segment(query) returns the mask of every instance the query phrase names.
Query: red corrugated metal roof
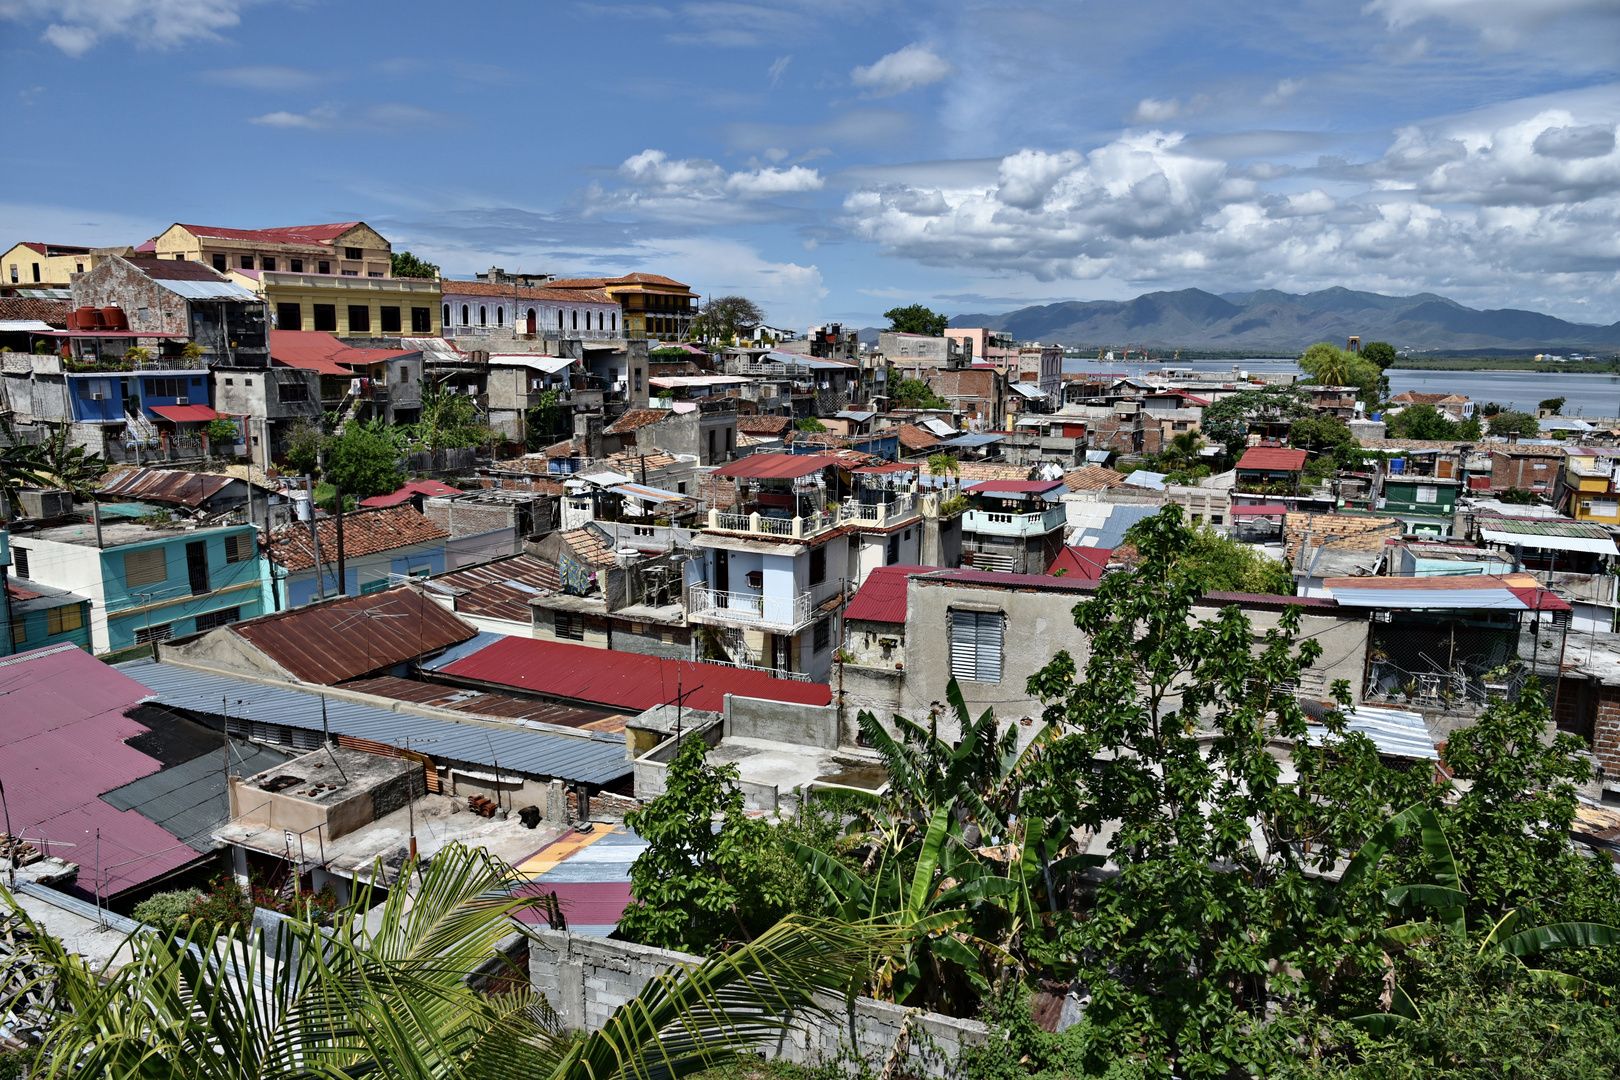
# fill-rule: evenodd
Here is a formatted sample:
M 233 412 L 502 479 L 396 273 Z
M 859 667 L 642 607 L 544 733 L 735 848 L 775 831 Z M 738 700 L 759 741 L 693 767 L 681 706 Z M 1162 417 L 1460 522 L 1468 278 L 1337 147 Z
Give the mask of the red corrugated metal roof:
M 418 354 L 416 350 L 360 349 L 346 345 L 330 333 L 315 331 L 273 330 L 269 331 L 271 360 L 282 365 L 317 370 L 324 374 L 347 377 L 356 374 L 347 365 L 372 365 L 394 358 Z
M 1232 507 L 1232 516 L 1236 517 L 1257 516 L 1272 516 L 1285 515 L 1290 511 L 1285 504 L 1259 504 L 1257 505 L 1240 505 Z
M 892 565 L 877 568 L 872 571 L 845 609 L 844 618 L 877 622 L 904 623 L 906 618 L 906 592 L 909 575 L 913 573 L 934 571 L 942 568 L 914 565 Z
M 1066 570 L 1064 577 L 1087 580 L 1100 580 L 1114 549 L 1066 546 L 1053 562 L 1048 571 L 1048 576 L 1056 576 L 1057 570 Z
M 755 454 L 716 470 L 713 475 L 734 478 L 799 478 L 839 464 L 834 458 L 816 455 Z
M 208 422 L 219 418 L 219 414 L 211 407 L 204 405 L 179 405 L 157 406 L 150 406 L 151 410 L 168 420 L 176 422 Z
M 148 728 L 122 714 L 151 694 L 145 686 L 73 646 L 27 652 L 0 661 L 0 763 L 13 827 L 20 835 L 79 845 L 52 852 L 82 865 L 79 887 L 93 890 L 96 835 L 99 829 L 105 895 L 114 895 L 196 861 L 200 854 L 134 810 L 122 811 L 100 800 L 99 795 L 160 770 L 160 762 L 127 745 L 126 740 L 148 733 Z
M 1253 447 L 1247 451 L 1237 465 L 1238 470 L 1300 471 L 1304 468 L 1308 453 L 1303 450 L 1269 447 Z
M 417 495 L 432 496 L 458 494 L 462 490 L 438 481 L 429 479 L 408 481 L 392 494 L 371 497 L 360 501 L 359 505 L 366 507 L 387 507 L 396 506 L 408 501 Z
M 724 694 L 814 705 L 827 705 L 831 699 L 829 685 L 772 678 L 763 672 L 526 638 L 505 637 L 440 670 L 446 675 L 635 712 L 673 701 L 678 687 L 691 693 L 685 704 L 696 709 L 722 711 Z
M 910 461 L 885 464 L 884 465 L 864 467 L 853 470 L 857 474 L 878 474 L 907 471 L 915 471 L 921 468 L 924 463 L 919 461 Z
M 358 221 L 349 222 L 250 230 L 196 225 L 180 223 L 181 227 L 197 237 L 242 240 L 251 242 L 320 245 L 330 247 L 335 239 L 362 223 Z
M 1066 487 L 1065 482 L 1061 479 L 1049 481 L 1015 481 L 995 480 L 985 481 L 971 485 L 963 489 L 966 493 L 992 494 L 1003 493 L 1020 495 L 1031 494 L 1043 494 L 1057 488 Z

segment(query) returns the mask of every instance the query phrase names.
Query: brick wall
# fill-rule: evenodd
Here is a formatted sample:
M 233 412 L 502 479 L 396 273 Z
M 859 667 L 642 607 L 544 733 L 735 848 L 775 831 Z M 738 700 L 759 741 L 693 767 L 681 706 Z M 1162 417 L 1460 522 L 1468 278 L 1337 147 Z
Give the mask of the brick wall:
M 1593 728 L 1593 751 L 1606 779 L 1612 781 L 1620 777 L 1620 686 L 1606 685 L 1598 687 L 1596 698 Z
M 1501 491 L 1513 488 L 1544 491 L 1550 493 L 1563 461 L 1562 453 L 1545 454 L 1529 454 L 1497 451 L 1492 453 L 1491 491 Z

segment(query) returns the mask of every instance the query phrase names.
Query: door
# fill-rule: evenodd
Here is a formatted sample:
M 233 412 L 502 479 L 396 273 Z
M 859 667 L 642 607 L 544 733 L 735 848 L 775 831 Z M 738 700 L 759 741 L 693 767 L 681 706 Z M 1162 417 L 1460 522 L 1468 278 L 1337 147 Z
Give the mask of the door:
M 209 576 L 207 561 L 206 542 L 190 542 L 186 546 L 187 565 L 192 595 L 204 594 L 210 591 Z
M 532 308 L 527 310 L 526 323 L 526 333 L 530 335 L 536 334 L 537 328 L 537 320 L 536 309 Z
M 716 561 L 716 582 L 715 587 L 717 592 L 724 593 L 729 592 L 729 553 L 724 549 L 717 549 L 715 553 Z

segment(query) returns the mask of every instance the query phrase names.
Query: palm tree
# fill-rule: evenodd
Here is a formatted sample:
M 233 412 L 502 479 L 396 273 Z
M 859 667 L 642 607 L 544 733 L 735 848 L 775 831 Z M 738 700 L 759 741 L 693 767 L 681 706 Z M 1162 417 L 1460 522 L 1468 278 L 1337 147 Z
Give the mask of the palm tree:
M 587 1038 L 571 1040 L 521 969 L 511 972 L 511 989 L 489 996 L 470 985 L 467 976 L 505 960 L 498 944 L 520 926 L 510 916 L 536 899 L 513 894 L 525 879 L 481 850 L 452 846 L 437 853 L 428 866 L 410 866 L 377 911 L 367 888 L 323 927 L 310 919 L 290 918 L 275 941 L 217 926 L 194 925 L 185 937 L 138 930 L 126 941 L 118 970 L 96 970 L 31 924 L 33 959 L 46 973 L 38 985 L 53 988 L 59 1018 L 40 1050 L 41 1076 L 175 1077 L 184 1080 L 260 1080 L 371 1075 L 415 1080 L 492 1076 L 547 1080 L 670 1080 L 712 1067 L 778 1038 L 799 1018 L 821 1009 L 814 994 L 853 995 L 883 943 L 880 932 L 819 922 L 785 921 L 743 948 L 659 976 Z M 9 894 L 0 895 L 21 915 Z
M 0 496 L 4 496 L 6 504 L 15 510 L 17 494 L 21 487 L 48 487 L 50 482 L 46 475 L 47 470 L 42 461 L 40 448 L 17 440 L 11 427 L 4 418 L 0 418 L 0 466 Z
M 1187 431 L 1173 435 L 1165 452 L 1165 457 L 1175 464 L 1188 469 L 1197 464 L 1199 452 L 1205 444 L 1202 438 L 1196 431 Z

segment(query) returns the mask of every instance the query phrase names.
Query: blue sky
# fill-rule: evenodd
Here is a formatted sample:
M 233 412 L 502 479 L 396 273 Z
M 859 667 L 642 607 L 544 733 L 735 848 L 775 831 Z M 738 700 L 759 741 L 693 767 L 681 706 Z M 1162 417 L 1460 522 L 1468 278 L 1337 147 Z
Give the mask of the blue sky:
M 797 327 L 833 318 L 873 325 L 887 307 L 917 301 L 954 314 L 1070 299 L 1122 298 L 1159 288 L 1303 291 L 1337 285 L 1394 293 L 1433 291 L 1479 307 L 1529 307 L 1592 323 L 1620 320 L 1619 4 L 1614 0 L 1373 0 L 1369 3 L 1157 0 L 907 4 L 871 0 L 424 4 L 405 0 L 0 0 L 8 184 L 0 196 L 0 242 L 138 243 L 176 220 L 251 228 L 360 218 L 459 277 L 492 265 L 564 273 L 663 272 L 714 295 L 739 291 L 760 300 L 774 323 Z

